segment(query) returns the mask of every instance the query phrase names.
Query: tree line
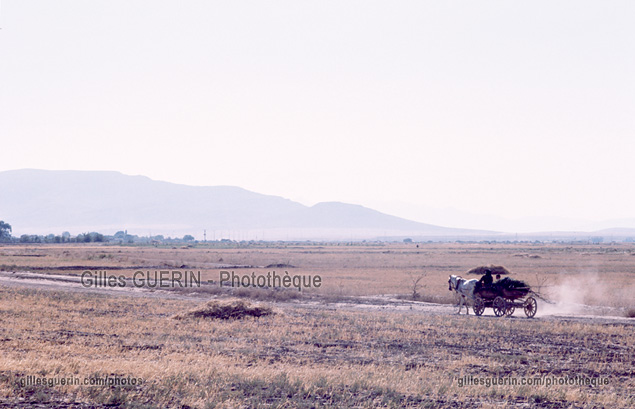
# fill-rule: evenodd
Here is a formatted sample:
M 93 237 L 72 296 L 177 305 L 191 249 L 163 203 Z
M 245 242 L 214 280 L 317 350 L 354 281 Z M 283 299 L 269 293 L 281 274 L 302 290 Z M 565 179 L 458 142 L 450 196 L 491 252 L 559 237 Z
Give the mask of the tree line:
M 126 244 L 143 243 L 143 244 L 152 243 L 165 243 L 188 242 L 194 241 L 194 237 L 190 235 L 186 235 L 181 238 L 166 238 L 162 235 L 143 237 L 136 235 L 128 234 L 127 231 L 119 231 L 113 235 L 106 235 L 96 232 L 88 232 L 79 234 L 75 236 L 66 231 L 61 234 L 35 235 L 24 234 L 18 237 L 12 236 L 12 226 L 4 221 L 0 221 L 0 242 L 9 243 L 95 243 L 110 242 Z

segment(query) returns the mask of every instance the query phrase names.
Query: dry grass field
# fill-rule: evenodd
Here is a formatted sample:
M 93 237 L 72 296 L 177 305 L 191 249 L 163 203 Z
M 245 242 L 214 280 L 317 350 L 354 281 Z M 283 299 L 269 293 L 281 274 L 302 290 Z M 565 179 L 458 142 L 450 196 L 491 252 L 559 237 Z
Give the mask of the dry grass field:
M 635 408 L 635 319 L 624 318 L 635 305 L 635 245 L 444 244 L 394 245 L 263 245 L 218 247 L 211 244 L 182 248 L 107 246 L 0 246 L 0 271 L 79 275 L 84 270 L 106 270 L 109 274 L 131 276 L 138 270 L 201 271 L 203 280 L 216 281 L 199 288 L 160 291 L 89 291 L 72 282 L 50 288 L 6 273 L 0 280 L 0 407 L 259 408 L 330 407 L 457 407 Z M 527 319 L 521 311 L 510 318 L 496 318 L 488 310 L 483 317 L 457 315 L 447 283 L 448 274 L 463 274 L 473 266 L 503 265 L 557 304 L 540 303 L 537 318 Z M 221 290 L 218 286 L 220 270 L 261 274 L 274 270 L 299 275 L 320 275 L 322 287 L 301 292 L 291 289 L 269 298 L 262 291 Z M 246 310 L 256 298 L 268 300 L 259 317 L 209 313 L 222 307 L 205 303 L 214 298 Z M 412 293 L 412 278 L 425 273 L 418 302 L 404 300 Z M 576 378 L 581 384 L 559 384 Z

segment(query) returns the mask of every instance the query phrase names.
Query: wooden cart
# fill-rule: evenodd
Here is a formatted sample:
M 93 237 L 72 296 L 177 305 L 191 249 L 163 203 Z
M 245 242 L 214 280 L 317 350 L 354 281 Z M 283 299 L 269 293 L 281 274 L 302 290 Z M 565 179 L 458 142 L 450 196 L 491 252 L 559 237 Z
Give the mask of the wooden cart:
M 537 302 L 533 295 L 533 291 L 528 287 L 518 287 L 511 289 L 502 288 L 494 284 L 490 286 L 480 288 L 474 292 L 474 304 L 473 309 L 475 314 L 479 316 L 483 314 L 485 308 L 492 308 L 496 317 L 507 316 L 511 316 L 517 307 L 524 309 L 526 316 L 530 318 L 534 317 L 537 311 Z

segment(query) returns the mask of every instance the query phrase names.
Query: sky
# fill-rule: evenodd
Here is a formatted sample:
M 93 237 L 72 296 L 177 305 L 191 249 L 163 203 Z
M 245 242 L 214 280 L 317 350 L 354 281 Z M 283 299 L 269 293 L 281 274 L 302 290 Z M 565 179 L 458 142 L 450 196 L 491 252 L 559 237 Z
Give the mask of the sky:
M 25 168 L 88 170 L 110 170 L 188 185 L 236 185 L 256 192 L 281 196 L 309 205 L 326 201 L 352 202 L 418 221 L 457 227 L 496 228 L 501 220 L 516 220 L 517 230 L 559 229 L 582 223 L 611 219 L 635 219 L 633 165 L 635 150 L 635 4 L 631 1 L 325 1 L 36 1 L 2 1 L 0 13 L 0 171 Z

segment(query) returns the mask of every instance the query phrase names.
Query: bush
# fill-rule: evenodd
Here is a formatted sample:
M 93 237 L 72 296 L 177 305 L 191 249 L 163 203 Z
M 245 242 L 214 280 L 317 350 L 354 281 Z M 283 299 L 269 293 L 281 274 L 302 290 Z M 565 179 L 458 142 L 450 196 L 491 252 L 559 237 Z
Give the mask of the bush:
M 473 268 L 466 273 L 468 274 L 483 275 L 485 274 L 487 269 L 489 269 L 490 270 L 492 275 L 495 276 L 498 274 L 502 275 L 506 275 L 510 274 L 510 271 L 508 270 L 503 266 L 498 266 L 490 265 L 489 267 L 487 266 L 481 266 Z
M 174 316 L 175 319 L 196 318 L 227 319 L 240 319 L 248 316 L 259 317 L 273 314 L 273 310 L 267 306 L 254 305 L 248 302 L 240 300 L 227 300 L 219 301 L 215 300 L 208 302 L 202 306 L 196 308 L 185 313 Z

